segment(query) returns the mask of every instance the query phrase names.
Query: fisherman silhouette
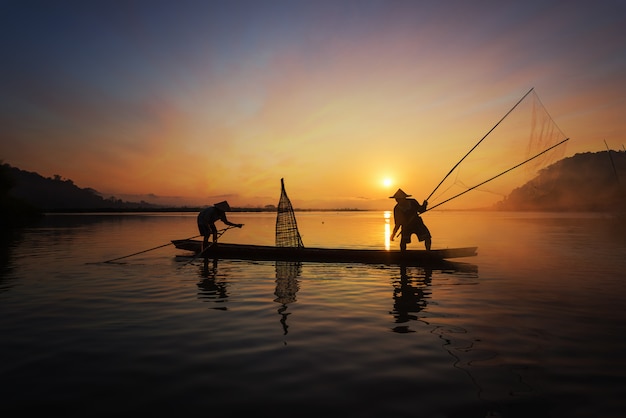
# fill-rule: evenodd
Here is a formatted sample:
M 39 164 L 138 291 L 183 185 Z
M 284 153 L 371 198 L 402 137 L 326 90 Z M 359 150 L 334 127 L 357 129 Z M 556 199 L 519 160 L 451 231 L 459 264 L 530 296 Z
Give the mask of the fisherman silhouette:
M 419 214 L 426 211 L 428 202 L 426 200 L 420 205 L 414 198 L 409 198 L 411 195 L 406 194 L 402 189 L 398 189 L 398 191 L 389 198 L 394 198 L 397 202 L 394 208 L 394 219 L 395 225 L 390 240 L 393 241 L 399 228 L 402 227 L 401 234 L 400 249 L 404 252 L 408 243 L 411 243 L 411 235 L 416 234 L 420 242 L 424 241 L 426 250 L 431 250 L 431 234 Z
M 241 228 L 244 224 L 237 224 L 229 221 L 226 216 L 226 212 L 231 211 L 230 206 L 227 201 L 222 201 L 204 209 L 199 213 L 197 219 L 198 229 L 203 238 L 202 252 L 206 247 L 207 249 L 209 235 L 212 235 L 213 246 L 217 243 L 218 233 L 215 223 L 217 220 L 221 220 L 225 225 Z

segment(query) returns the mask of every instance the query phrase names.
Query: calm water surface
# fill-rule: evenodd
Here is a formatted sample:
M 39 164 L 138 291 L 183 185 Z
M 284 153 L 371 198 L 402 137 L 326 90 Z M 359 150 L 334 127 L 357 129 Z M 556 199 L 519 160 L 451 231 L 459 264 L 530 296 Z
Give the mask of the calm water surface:
M 307 263 L 299 265 L 229 260 L 194 260 L 169 244 L 170 240 L 196 236 L 195 214 L 48 215 L 42 224 L 3 239 L 0 267 L 0 412 L 25 413 L 45 408 L 46 414 L 104 416 L 143 413 L 158 416 L 282 416 L 429 417 L 620 417 L 626 404 L 625 252 L 624 230 L 608 216 L 591 214 L 429 212 L 423 216 L 434 237 L 433 248 L 478 245 L 480 254 L 446 270 L 380 265 Z M 390 229 L 383 212 L 297 212 L 297 219 L 305 246 L 378 248 L 397 247 L 398 243 L 385 241 Z M 273 245 L 275 215 L 268 213 L 231 213 L 229 218 L 246 226 L 225 232 L 222 241 Z M 423 248 L 416 241 L 409 248 Z

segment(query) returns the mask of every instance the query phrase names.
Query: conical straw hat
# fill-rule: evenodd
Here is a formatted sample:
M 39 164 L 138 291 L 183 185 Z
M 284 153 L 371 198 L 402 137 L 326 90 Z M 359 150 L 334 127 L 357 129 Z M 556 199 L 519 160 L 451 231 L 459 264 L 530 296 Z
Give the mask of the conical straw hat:
M 396 193 L 392 196 L 389 198 L 393 198 L 396 199 L 410 197 L 411 195 L 405 193 L 402 189 L 398 189 Z

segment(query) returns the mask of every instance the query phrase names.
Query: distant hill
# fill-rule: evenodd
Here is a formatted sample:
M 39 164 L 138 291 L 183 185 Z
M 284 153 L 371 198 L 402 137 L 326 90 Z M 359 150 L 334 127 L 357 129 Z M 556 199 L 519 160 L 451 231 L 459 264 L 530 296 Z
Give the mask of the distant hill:
M 64 211 L 107 210 L 156 209 L 160 206 L 145 202 L 126 202 L 113 197 L 105 198 L 96 191 L 89 188 L 80 188 L 74 184 L 72 180 L 64 179 L 57 175 L 52 178 L 46 178 L 36 173 L 21 170 L 4 163 L 1 167 L 3 176 L 10 185 L 7 192 L 10 197 L 18 200 L 27 202 L 31 205 L 43 211 Z
M 623 210 L 626 199 L 626 152 L 606 151 L 594 153 L 581 153 L 561 160 L 545 168 L 533 179 L 520 188 L 513 190 L 508 197 L 495 205 L 494 209 L 498 210 L 545 211 L 604 211 Z

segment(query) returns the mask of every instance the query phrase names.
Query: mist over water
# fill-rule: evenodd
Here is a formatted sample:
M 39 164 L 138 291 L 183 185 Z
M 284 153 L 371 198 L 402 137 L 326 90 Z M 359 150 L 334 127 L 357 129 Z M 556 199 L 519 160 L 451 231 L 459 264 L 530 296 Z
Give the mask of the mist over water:
M 196 236 L 195 214 L 48 215 L 41 225 L 21 231 L 3 249 L 0 285 L 1 412 L 29 411 L 40 407 L 67 415 L 109 415 L 124 412 L 194 415 L 252 413 L 272 416 L 287 411 L 299 416 L 504 416 L 620 416 L 625 404 L 624 373 L 626 345 L 623 308 L 626 241 L 619 235 L 610 215 L 586 214 L 432 212 L 423 216 L 433 236 L 433 248 L 479 246 L 477 258 L 460 259 L 457 268 L 443 270 L 381 265 L 306 263 L 300 265 L 232 260 L 192 260 L 168 241 Z M 382 212 L 295 212 L 305 247 L 386 248 L 389 221 Z M 275 213 L 230 213 L 228 219 L 246 226 L 225 232 L 222 241 L 273 245 Z M 415 240 L 408 248 L 424 248 Z

